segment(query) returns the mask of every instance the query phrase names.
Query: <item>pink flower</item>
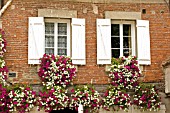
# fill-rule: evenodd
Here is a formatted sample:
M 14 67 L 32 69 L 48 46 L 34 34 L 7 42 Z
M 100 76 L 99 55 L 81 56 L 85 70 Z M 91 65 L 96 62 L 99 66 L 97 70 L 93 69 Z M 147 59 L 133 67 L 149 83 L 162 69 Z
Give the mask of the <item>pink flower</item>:
M 73 93 L 76 91 L 73 89 L 70 91 Z

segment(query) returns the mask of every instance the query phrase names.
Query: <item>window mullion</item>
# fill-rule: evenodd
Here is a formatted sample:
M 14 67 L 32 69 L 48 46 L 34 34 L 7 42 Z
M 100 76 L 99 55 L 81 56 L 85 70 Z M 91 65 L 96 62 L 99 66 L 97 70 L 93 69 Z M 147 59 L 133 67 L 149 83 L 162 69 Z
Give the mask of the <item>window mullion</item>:
M 67 56 L 70 56 L 70 25 L 69 27 L 70 23 L 68 21 L 67 24 Z
M 54 46 L 54 54 L 57 55 L 58 55 L 58 23 L 55 23 L 55 28 L 54 35 L 55 33 L 54 38 L 55 41 Z
M 120 57 L 124 56 L 123 55 L 123 24 L 120 24 Z
M 135 32 L 135 28 L 133 24 L 131 24 L 132 28 L 131 26 L 131 35 L 132 33 L 131 37 L 132 49 L 132 56 L 136 56 L 136 44 L 135 46 L 136 43 L 135 34 L 134 30 Z

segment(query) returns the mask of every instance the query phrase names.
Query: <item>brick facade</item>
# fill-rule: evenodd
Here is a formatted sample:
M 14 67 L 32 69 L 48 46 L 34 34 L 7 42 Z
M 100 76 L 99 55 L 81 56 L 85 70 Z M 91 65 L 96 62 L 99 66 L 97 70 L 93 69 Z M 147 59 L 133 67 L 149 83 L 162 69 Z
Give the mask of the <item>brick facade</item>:
M 0 19 L 1 19 L 2 23 L 2 28 L 5 32 L 5 37 L 7 41 L 7 51 L 5 57 L 6 64 L 10 72 L 15 72 L 17 77 L 9 77 L 8 80 L 13 83 L 22 83 L 33 84 L 34 89 L 38 91 L 40 89 L 40 85 L 41 81 L 39 80 L 38 73 L 39 65 L 29 65 L 28 62 L 28 17 L 38 17 L 38 9 L 45 9 L 64 10 L 71 11 L 69 10 L 77 11 L 77 18 L 85 18 L 86 22 L 86 65 L 79 65 L 77 75 L 74 80 L 74 84 L 85 84 L 93 82 L 97 90 L 98 90 L 101 94 L 106 87 L 109 81 L 109 79 L 105 70 L 106 65 L 97 65 L 97 43 L 96 20 L 98 18 L 104 19 L 106 15 L 105 14 L 106 11 L 129 12 L 133 12 L 140 13 L 141 19 L 145 20 L 149 20 L 150 24 L 151 60 L 151 65 L 143 66 L 143 74 L 142 81 L 151 83 L 154 82 L 162 91 L 160 95 L 163 99 L 162 99 L 166 106 L 167 113 L 170 113 L 169 105 L 170 101 L 163 92 L 164 92 L 164 80 L 165 76 L 163 72 L 162 64 L 169 60 L 170 52 L 169 53 L 170 47 L 170 16 L 169 7 L 167 3 L 163 0 L 137 0 L 133 1 L 129 0 L 121 0 L 119 3 L 119 0 L 86 0 L 82 2 L 84 0 L 13 0 L 12 4 L 9 6 Z M 3 0 L 6 2 L 9 0 Z
M 170 43 L 169 45 L 170 37 L 170 21 L 169 15 L 170 15 L 168 7 L 165 2 L 151 3 L 147 2 L 123 3 L 114 2 L 106 3 L 102 1 L 98 3 L 92 2 L 79 2 L 81 1 L 76 2 L 73 0 L 66 1 L 52 0 L 48 1 L 42 0 L 14 0 L 8 9 L 6 10 L 1 19 L 2 21 L 2 27 L 6 33 L 5 36 L 8 43 L 7 48 L 7 52 L 5 55 L 5 60 L 8 68 L 10 72 L 17 72 L 17 78 L 9 78 L 9 81 L 12 81 L 14 83 L 25 83 L 38 84 L 40 83 L 37 71 L 38 65 L 29 65 L 28 62 L 28 17 L 38 17 L 38 9 L 74 10 L 78 11 L 77 12 L 77 17 L 86 19 L 86 66 L 78 66 L 77 76 L 74 80 L 74 84 L 83 84 L 90 83 L 92 79 L 94 84 L 107 84 L 109 80 L 107 74 L 105 70 L 105 65 L 97 65 L 97 50 L 96 18 L 105 18 L 105 11 L 110 11 L 133 12 L 141 12 L 141 19 L 148 20 L 150 21 L 151 55 L 151 65 L 145 66 L 143 68 L 143 81 L 148 82 L 164 82 L 164 75 L 162 69 L 162 62 L 169 58 L 170 54 L 169 49 L 170 51 Z M 146 10 L 146 14 L 143 14 L 142 11 L 144 9 Z

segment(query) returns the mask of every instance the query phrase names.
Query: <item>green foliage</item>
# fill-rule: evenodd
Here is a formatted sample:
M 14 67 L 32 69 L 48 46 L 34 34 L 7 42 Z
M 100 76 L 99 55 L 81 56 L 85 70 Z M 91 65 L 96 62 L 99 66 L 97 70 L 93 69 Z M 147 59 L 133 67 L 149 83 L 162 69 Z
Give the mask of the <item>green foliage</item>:
M 111 60 L 111 64 L 114 65 L 120 65 L 121 64 L 121 60 L 118 58 L 112 58 Z

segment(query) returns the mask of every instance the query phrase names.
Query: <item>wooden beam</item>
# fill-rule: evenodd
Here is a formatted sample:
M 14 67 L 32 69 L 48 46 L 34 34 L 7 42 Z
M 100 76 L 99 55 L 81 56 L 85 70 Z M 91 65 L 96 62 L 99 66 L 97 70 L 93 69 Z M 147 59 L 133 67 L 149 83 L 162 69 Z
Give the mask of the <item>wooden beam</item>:
M 9 0 L 2 8 L 0 11 L 0 18 L 4 12 L 12 2 L 14 0 Z

